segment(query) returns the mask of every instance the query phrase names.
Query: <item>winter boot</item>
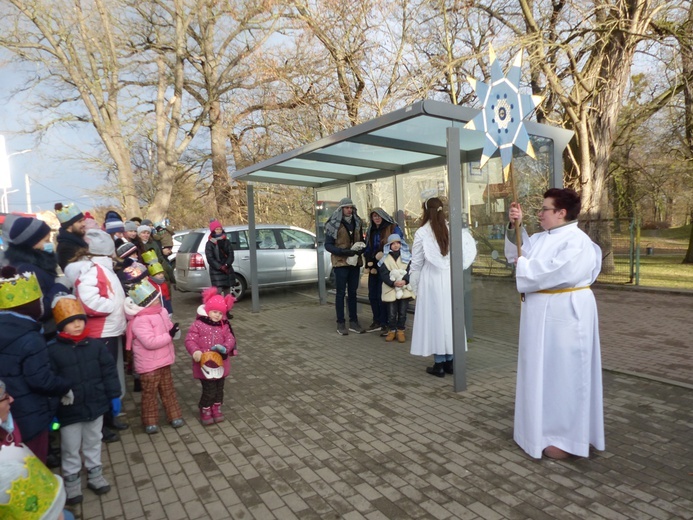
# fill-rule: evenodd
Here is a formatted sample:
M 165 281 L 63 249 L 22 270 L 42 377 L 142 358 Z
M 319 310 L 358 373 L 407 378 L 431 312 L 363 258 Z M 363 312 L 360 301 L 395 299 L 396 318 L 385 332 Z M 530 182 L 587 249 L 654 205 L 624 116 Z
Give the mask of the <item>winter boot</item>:
M 95 494 L 100 495 L 107 493 L 111 489 L 109 484 L 103 476 L 102 471 L 102 466 L 98 466 L 88 470 L 88 480 L 87 487 L 92 490 Z
M 212 411 L 211 407 L 204 407 L 200 409 L 200 421 L 202 425 L 207 426 L 213 424 L 214 420 L 212 416 Z
M 444 365 L 444 363 L 433 363 L 435 364 L 431 367 L 427 367 L 426 370 L 427 373 L 441 378 L 445 376 Z
M 390 330 L 387 335 L 385 339 L 386 342 L 390 342 L 394 341 L 396 335 L 396 331 L 392 330 Z
M 396 333 L 396 338 L 399 343 L 403 343 L 406 341 L 405 332 L 404 330 L 397 330 Z
M 225 419 L 223 414 L 221 410 L 221 403 L 216 403 L 212 406 L 212 410 L 211 412 L 214 423 L 218 423 L 224 421 Z
M 80 503 L 83 501 L 83 497 L 81 487 L 81 478 L 79 474 L 75 474 L 71 475 L 66 475 L 64 478 L 64 484 L 67 497 L 66 502 L 67 505 L 75 505 Z
M 453 368 L 453 360 L 445 360 L 443 368 L 445 373 L 448 374 L 452 374 L 454 373 Z

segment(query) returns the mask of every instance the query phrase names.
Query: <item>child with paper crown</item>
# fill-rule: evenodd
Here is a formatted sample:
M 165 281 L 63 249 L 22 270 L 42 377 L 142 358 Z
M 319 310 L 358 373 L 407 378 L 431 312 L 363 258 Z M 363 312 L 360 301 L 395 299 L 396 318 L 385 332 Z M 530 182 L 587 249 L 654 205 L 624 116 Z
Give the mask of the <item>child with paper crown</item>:
M 13 266 L 5 266 L 0 271 L 0 377 L 6 385 L 8 394 L 13 395 L 12 416 L 15 424 L 21 431 L 23 443 L 45 464 L 48 452 L 48 441 L 49 427 L 55 414 L 56 400 L 51 398 L 58 398 L 67 394 L 71 387 L 71 381 L 58 376 L 51 371 L 48 351 L 39 320 L 43 313 L 43 296 L 37 279 L 34 273 L 18 273 Z
M 87 316 L 81 303 L 72 295 L 61 293 L 54 298 L 52 306 L 59 335 L 48 344 L 51 367 L 56 373 L 72 382 L 72 389 L 60 402 L 57 413 L 60 424 L 61 466 L 67 494 L 67 503 L 71 505 L 82 502 L 81 479 L 80 472 L 82 468 L 81 449 L 88 474 L 87 487 L 99 495 L 107 493 L 111 487 L 103 476 L 101 457 L 101 435 L 104 414 L 112 410 L 116 416 L 121 408 L 121 387 L 114 359 L 100 339 L 89 337 L 86 331 Z
M 408 303 L 415 297 L 409 284 L 409 262 L 411 258 L 407 245 L 398 234 L 392 233 L 388 238 L 382 254 L 377 254 L 380 278 L 383 284 L 381 298 L 388 308 L 388 323 L 389 331 L 386 337 L 386 342 L 392 342 L 395 338 L 401 343 L 406 341 L 405 332 Z
M 218 294 L 216 287 L 211 287 L 202 292 L 203 304 L 198 307 L 196 319 L 189 328 L 185 341 L 186 348 L 193 358 L 192 368 L 194 378 L 200 380 L 202 387 L 202 393 L 199 403 L 201 423 L 206 426 L 215 423 L 222 422 L 224 418 L 221 408 L 223 403 L 225 378 L 229 375 L 230 367 L 229 357 L 237 355 L 236 340 L 227 321 L 227 314 L 231 311 L 236 299 L 231 295 L 223 296 Z
M 125 310 L 128 320 L 126 335 L 126 349 L 132 350 L 135 370 L 140 376 L 142 392 L 141 407 L 142 422 L 148 434 L 158 433 L 158 395 L 160 396 L 169 422 L 175 428 L 183 427 L 182 411 L 177 399 L 171 373 L 171 367 L 175 361 L 175 351 L 173 340 L 180 332 L 179 323 L 172 323 L 168 312 L 162 307 L 160 293 L 146 278 L 129 289 L 125 304 Z
M 170 285 L 167 283 L 165 270 L 163 266 L 159 261 L 154 250 L 149 250 L 142 254 L 142 259 L 146 262 L 149 276 L 149 280 L 159 291 L 161 293 L 163 305 L 170 314 L 173 314 L 173 310 L 170 293 Z

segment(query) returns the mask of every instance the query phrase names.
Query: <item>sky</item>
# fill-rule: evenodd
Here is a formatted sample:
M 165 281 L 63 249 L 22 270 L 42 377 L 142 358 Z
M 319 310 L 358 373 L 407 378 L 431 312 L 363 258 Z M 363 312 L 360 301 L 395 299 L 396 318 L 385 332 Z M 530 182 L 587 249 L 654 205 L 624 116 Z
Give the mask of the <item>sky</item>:
M 105 177 L 83 167 L 78 160 L 69 158 L 75 156 L 77 151 L 89 149 L 91 144 L 96 140 L 95 131 L 86 125 L 78 130 L 64 127 L 50 129 L 40 142 L 30 135 L 21 134 L 30 129 L 32 120 L 37 119 L 41 114 L 32 113 L 28 106 L 32 93 L 25 93 L 11 98 L 12 91 L 24 85 L 26 79 L 23 73 L 11 64 L 0 68 L 0 134 L 4 136 L 11 177 L 11 186 L 8 190 L 9 211 L 27 212 L 26 176 L 30 179 L 31 211 L 53 210 L 55 202 L 74 203 L 84 212 L 98 205 L 111 202 L 98 195 L 99 186 L 105 186 Z M 24 153 L 17 153 L 25 150 L 31 150 Z

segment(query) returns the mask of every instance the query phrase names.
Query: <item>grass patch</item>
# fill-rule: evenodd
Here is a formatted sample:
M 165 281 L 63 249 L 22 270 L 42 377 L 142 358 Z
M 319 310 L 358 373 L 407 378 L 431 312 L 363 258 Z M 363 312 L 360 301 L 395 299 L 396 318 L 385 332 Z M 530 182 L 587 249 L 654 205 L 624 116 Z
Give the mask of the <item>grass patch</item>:
M 640 261 L 640 285 L 644 286 L 683 289 L 688 289 L 693 290 L 693 264 L 682 264 L 683 255 L 665 255 L 659 256 L 655 255 L 653 256 L 641 256 Z
M 641 241 L 648 238 L 658 239 L 673 240 L 677 241 L 680 240 L 685 242 L 684 247 L 687 247 L 691 232 L 691 225 L 689 225 L 676 228 L 664 229 L 656 230 L 658 229 L 645 229 L 641 230 Z

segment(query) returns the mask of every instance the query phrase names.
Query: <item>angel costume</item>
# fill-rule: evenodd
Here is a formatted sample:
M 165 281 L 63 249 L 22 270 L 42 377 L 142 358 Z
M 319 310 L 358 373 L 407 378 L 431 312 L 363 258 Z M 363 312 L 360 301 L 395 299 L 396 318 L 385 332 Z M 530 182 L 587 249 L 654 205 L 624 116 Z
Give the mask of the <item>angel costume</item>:
M 416 231 L 412 248 L 412 255 L 410 265 L 410 281 L 416 292 L 416 304 L 410 354 L 422 356 L 453 354 L 453 337 L 450 265 L 450 255 L 442 255 L 431 226 L 427 223 Z M 475 259 L 477 251 L 475 241 L 466 227 L 462 232 L 463 248 L 463 269 L 469 268 Z
M 522 256 L 517 259 L 516 276 L 517 290 L 525 295 L 521 311 L 514 427 L 514 440 L 530 457 L 541 458 L 543 449 L 549 446 L 555 446 L 573 455 L 588 456 L 590 444 L 599 450 L 605 450 L 600 345 L 596 300 L 589 286 L 594 282 L 601 269 L 601 249 L 573 222 L 530 236 L 523 230 Z M 517 258 L 517 247 L 506 234 L 505 253 L 509 263 Z

